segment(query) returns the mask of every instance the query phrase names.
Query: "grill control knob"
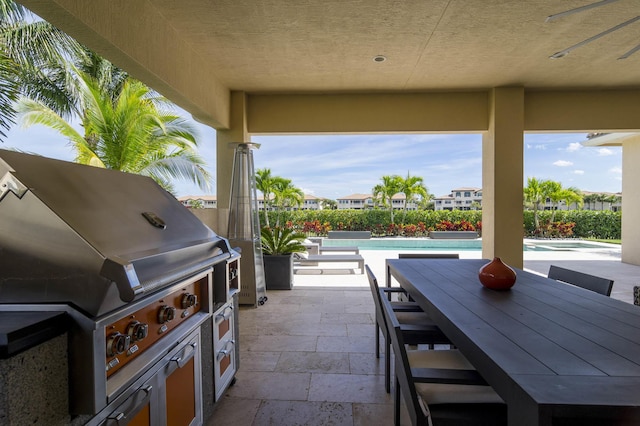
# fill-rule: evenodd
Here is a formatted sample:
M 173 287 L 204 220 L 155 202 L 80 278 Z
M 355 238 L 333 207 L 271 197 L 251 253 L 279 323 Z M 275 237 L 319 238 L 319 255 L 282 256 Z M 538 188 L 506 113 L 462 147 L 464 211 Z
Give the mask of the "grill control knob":
M 130 336 L 117 332 L 110 335 L 107 339 L 107 355 L 111 357 L 121 354 L 128 350 L 130 345 L 131 340 Z
M 128 325 L 127 330 L 127 334 L 131 337 L 131 341 L 134 342 L 142 340 L 147 337 L 148 333 L 148 325 L 144 323 L 138 321 L 134 321 Z
M 197 303 L 197 295 L 193 294 L 185 293 L 187 294 L 184 294 L 181 301 L 181 305 L 182 309 L 187 309 L 196 305 Z
M 158 322 L 161 324 L 171 321 L 175 318 L 176 311 L 175 307 L 170 306 L 166 305 L 164 305 L 160 307 L 158 314 Z

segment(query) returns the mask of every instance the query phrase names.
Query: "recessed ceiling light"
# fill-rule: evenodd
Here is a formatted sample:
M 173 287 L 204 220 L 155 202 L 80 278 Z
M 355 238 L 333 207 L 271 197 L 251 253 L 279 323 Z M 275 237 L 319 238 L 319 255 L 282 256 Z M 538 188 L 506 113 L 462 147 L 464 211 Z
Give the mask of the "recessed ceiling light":
M 379 63 L 386 61 L 388 59 L 384 56 L 382 55 L 378 55 L 373 57 L 373 61 Z

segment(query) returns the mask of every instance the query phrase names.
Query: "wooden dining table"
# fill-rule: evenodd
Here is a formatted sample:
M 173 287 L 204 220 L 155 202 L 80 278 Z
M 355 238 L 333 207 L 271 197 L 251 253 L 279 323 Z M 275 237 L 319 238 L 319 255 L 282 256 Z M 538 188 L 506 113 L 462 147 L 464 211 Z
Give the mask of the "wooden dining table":
M 427 259 L 387 259 L 387 287 L 397 281 L 428 314 L 508 405 L 508 425 L 640 425 L 640 307 L 516 268 L 516 283 L 510 290 L 500 291 L 483 288 L 478 277 L 478 270 L 489 260 Z

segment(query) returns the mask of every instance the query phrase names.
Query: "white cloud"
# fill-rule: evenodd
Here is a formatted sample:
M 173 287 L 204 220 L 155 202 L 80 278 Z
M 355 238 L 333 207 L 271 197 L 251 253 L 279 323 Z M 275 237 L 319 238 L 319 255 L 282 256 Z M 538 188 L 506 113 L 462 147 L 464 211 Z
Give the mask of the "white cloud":
M 574 152 L 579 150 L 582 148 L 582 144 L 578 142 L 572 142 L 574 143 L 570 143 L 568 147 L 566 149 L 567 152 Z
M 547 149 L 546 145 L 540 144 L 527 144 L 526 147 L 528 149 L 541 150 L 545 150 Z
M 598 151 L 598 156 L 607 156 L 614 155 L 614 152 L 611 150 L 607 148 L 599 148 Z
M 585 171 L 583 170 L 574 170 L 573 173 L 579 175 L 584 175 Z
M 573 165 L 573 162 L 563 160 L 559 160 L 555 162 L 552 164 L 559 167 L 567 167 Z
M 608 172 L 618 174 L 622 174 L 622 168 L 620 167 L 614 167 L 608 170 L 610 171 Z

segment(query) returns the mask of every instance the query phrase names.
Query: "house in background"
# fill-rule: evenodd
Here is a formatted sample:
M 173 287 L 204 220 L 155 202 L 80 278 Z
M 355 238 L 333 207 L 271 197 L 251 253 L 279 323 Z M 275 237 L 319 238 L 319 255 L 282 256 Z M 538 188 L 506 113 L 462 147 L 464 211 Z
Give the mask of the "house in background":
M 375 207 L 374 199 L 372 194 L 354 194 L 337 199 L 338 210 L 351 209 L 361 210 L 364 209 L 371 209 Z M 392 198 L 392 204 L 393 208 L 399 210 L 404 209 L 405 200 L 406 198 L 405 194 L 397 193 Z M 418 204 L 412 201 L 408 203 L 407 210 L 417 210 Z
M 337 199 L 337 210 L 352 209 L 360 210 L 365 209 L 371 209 L 374 205 L 373 200 L 373 196 L 370 194 L 354 194 L 343 197 Z
M 217 208 L 217 197 L 214 195 L 189 195 L 176 198 L 186 207 L 189 208 Z M 311 195 L 305 194 L 302 208 L 290 208 L 287 210 L 318 210 L 322 209 L 321 202 L 324 199 Z M 260 195 L 258 198 L 258 210 L 264 210 L 264 198 Z
M 482 188 L 468 187 L 453 188 L 450 194 L 434 198 L 434 206 L 435 210 L 480 210 L 482 203 Z
M 185 207 L 190 208 L 199 208 L 212 209 L 217 208 L 217 197 L 214 195 L 189 195 L 183 196 L 177 198 Z

